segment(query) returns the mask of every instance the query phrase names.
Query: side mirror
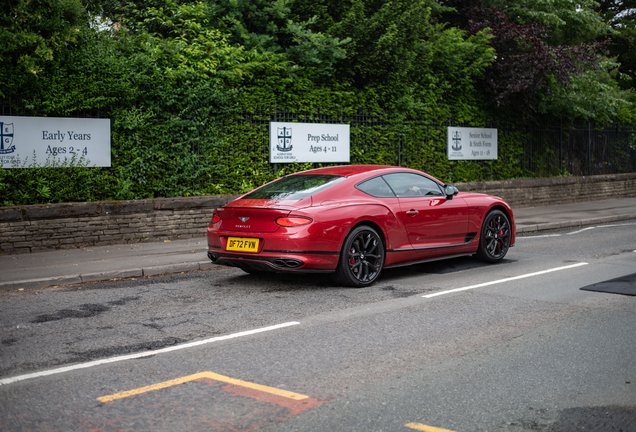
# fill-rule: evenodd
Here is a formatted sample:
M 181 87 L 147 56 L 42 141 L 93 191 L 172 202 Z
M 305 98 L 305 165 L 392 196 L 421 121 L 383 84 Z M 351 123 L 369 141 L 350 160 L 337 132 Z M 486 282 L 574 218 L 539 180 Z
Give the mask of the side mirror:
M 444 186 L 444 188 L 447 199 L 452 200 L 454 195 L 455 195 L 459 192 L 457 188 L 456 188 L 452 185 L 449 184 Z

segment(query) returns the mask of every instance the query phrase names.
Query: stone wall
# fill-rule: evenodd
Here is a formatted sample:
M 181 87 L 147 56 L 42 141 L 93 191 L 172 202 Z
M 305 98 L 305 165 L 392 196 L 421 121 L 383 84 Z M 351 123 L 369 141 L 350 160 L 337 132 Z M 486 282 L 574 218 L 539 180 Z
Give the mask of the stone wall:
M 636 172 L 627 174 L 603 175 L 580 177 L 565 177 L 538 179 L 526 179 L 499 181 L 463 183 L 454 184 L 461 191 L 468 191 L 485 193 L 503 198 L 513 207 L 532 207 L 579 202 L 603 200 L 625 197 L 636 197 Z
M 113 201 L 5 207 L 0 207 L 0 254 L 11 254 L 37 252 L 55 249 L 68 249 L 87 246 L 171 240 L 181 238 L 204 237 L 214 208 L 221 206 L 233 200 L 237 196 L 206 196 L 204 197 L 169 198 L 126 201 Z M 599 200 L 623 197 L 636 197 L 636 173 L 627 174 L 541 179 L 529 179 L 455 184 L 460 191 L 482 192 L 502 197 L 511 204 L 512 208 Z
M 182 238 L 204 237 L 213 209 L 233 200 L 237 196 L 206 196 L 200 197 L 152 199 L 128 201 L 113 201 L 20 206 L 14 207 L 0 207 L 0 253 L 9 254 L 37 252 L 55 249 L 69 249 L 84 246 L 118 244 L 148 241 L 159 241 Z

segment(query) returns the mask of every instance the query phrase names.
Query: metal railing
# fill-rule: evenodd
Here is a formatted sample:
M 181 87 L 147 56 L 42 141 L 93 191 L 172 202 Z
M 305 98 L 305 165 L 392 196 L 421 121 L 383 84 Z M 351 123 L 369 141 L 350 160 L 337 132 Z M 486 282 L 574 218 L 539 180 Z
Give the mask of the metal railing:
M 575 124 L 557 121 L 551 124 L 534 125 L 490 123 L 486 127 L 498 129 L 499 147 L 498 161 L 471 161 L 482 165 L 503 164 L 516 165 L 520 177 L 534 178 L 567 175 L 579 176 L 636 172 L 636 125 L 624 126 L 607 126 L 591 124 Z M 351 130 L 351 163 L 377 163 L 425 169 L 439 163 L 440 159 L 446 157 L 448 126 L 476 126 L 454 122 L 448 119 L 439 120 L 406 118 L 387 112 L 378 114 L 360 113 L 311 113 L 277 109 L 271 112 L 247 113 L 220 116 L 210 120 L 216 130 L 215 135 L 222 140 L 228 125 L 247 125 L 254 137 L 250 142 L 253 148 L 237 148 L 233 151 L 261 151 L 263 158 L 268 158 L 269 121 L 320 123 L 349 123 Z M 464 163 L 463 161 L 447 162 L 452 165 Z
M 372 163 L 413 167 L 434 173 L 439 166 L 450 167 L 451 172 L 466 161 L 446 161 L 447 126 L 478 126 L 454 123 L 452 119 L 432 119 L 410 118 L 392 112 L 372 113 L 355 112 L 345 108 L 326 110 L 317 109 L 311 112 L 277 107 L 251 112 L 236 112 L 221 113 L 196 122 L 196 131 L 182 140 L 191 147 L 196 159 L 200 161 L 205 142 L 214 141 L 217 147 L 222 146 L 217 156 L 229 163 L 237 153 L 250 153 L 263 162 L 269 160 L 269 121 L 350 124 L 351 138 L 351 163 Z M 513 177 L 552 177 L 562 175 L 573 175 L 577 176 L 636 172 L 636 126 L 606 126 L 589 123 L 580 125 L 557 121 L 550 124 L 534 125 L 490 123 L 487 127 L 498 128 L 499 148 L 498 161 L 470 161 L 490 170 L 492 179 L 502 179 L 492 172 L 505 165 L 508 173 L 514 172 Z M 0 107 L 1 115 L 33 115 L 26 110 L 17 108 L 16 104 L 3 101 Z M 72 117 L 108 118 L 108 109 L 94 109 L 75 113 Z M 278 166 L 270 163 L 268 169 L 276 173 Z M 112 162 L 117 165 L 116 154 Z

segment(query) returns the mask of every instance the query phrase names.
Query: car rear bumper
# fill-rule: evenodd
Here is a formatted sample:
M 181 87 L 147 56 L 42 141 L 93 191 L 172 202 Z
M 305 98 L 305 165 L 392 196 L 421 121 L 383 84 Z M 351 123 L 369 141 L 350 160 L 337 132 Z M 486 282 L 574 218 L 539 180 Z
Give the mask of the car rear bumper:
M 243 232 L 220 230 L 212 226 L 208 226 L 208 257 L 216 264 L 237 267 L 248 270 L 282 272 L 334 272 L 338 264 L 340 255 L 338 244 L 325 236 L 322 230 L 318 230 L 313 226 L 291 228 L 287 229 L 283 228 L 274 233 L 252 232 Z M 228 243 L 231 238 L 254 240 L 257 244 L 254 251 L 246 250 L 233 250 Z
M 305 257 L 304 261 L 298 257 L 282 256 L 263 256 L 229 253 L 219 250 L 210 250 L 207 257 L 215 264 L 236 267 L 246 270 L 276 272 L 315 273 L 329 273 L 335 271 L 332 269 L 314 268 L 316 259 L 309 256 Z M 324 259 L 317 265 L 324 267 Z M 334 269 L 337 262 L 337 255 L 335 260 Z M 330 260 L 327 260 L 330 267 L 331 265 Z M 309 261 L 309 264 L 305 261 Z

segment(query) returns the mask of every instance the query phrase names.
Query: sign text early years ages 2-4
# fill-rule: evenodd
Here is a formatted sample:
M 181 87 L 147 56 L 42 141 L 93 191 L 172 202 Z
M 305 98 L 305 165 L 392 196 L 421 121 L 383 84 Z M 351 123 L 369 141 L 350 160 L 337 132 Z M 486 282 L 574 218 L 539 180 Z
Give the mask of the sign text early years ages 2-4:
M 111 167 L 111 124 L 109 119 L 61 118 L 41 117 L 0 116 L 0 168 L 19 168 L 31 166 L 34 162 L 39 166 L 44 165 L 47 161 L 61 163 L 74 157 L 77 162 L 81 161 L 85 166 L 106 167 Z

